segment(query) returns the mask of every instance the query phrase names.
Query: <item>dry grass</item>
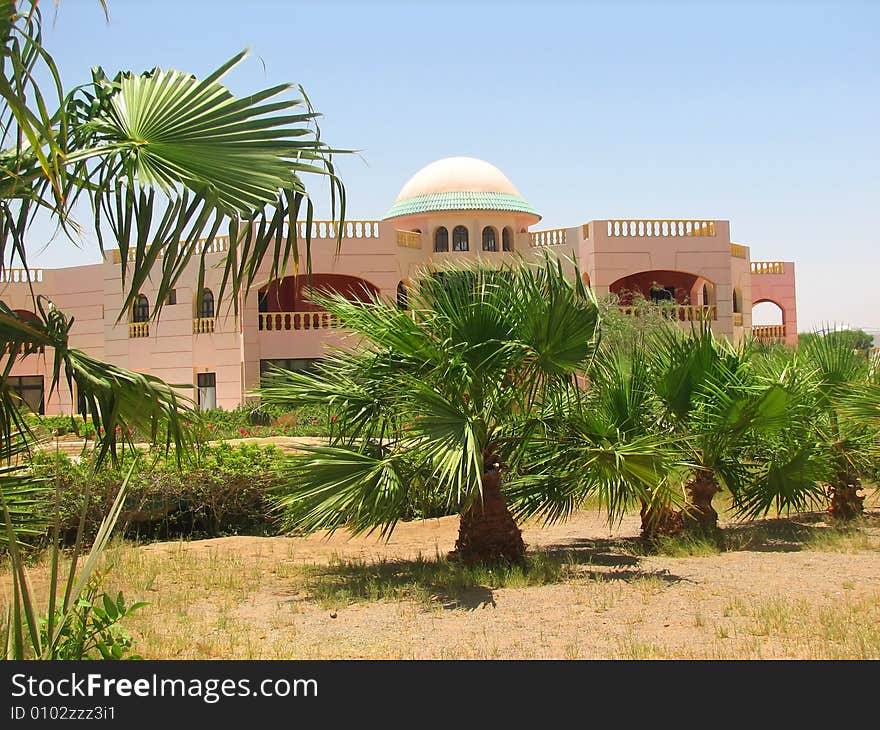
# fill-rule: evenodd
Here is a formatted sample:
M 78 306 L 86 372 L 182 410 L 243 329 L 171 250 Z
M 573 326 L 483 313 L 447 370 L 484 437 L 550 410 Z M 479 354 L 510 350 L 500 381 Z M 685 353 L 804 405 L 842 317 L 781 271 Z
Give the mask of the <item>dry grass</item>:
M 254 538 L 143 546 L 115 542 L 107 552 L 107 591 L 122 590 L 128 600 L 150 603 L 127 622 L 138 652 L 148 658 L 476 658 L 758 659 L 763 658 L 880 659 L 880 522 L 875 514 L 854 528 L 829 527 L 818 519 L 771 520 L 725 529 L 723 541 L 691 539 L 665 542 L 658 553 L 649 554 L 633 539 L 638 523 L 627 523 L 613 535 L 595 514 L 584 514 L 562 527 L 531 530 L 526 536 L 533 547 L 526 568 L 501 569 L 465 568 L 439 558 L 454 535 L 455 522 L 407 525 L 406 539 L 417 542 L 429 527 L 440 541 L 431 558 L 405 552 L 409 542 L 396 548 L 316 539 Z M 45 566 L 33 566 L 34 585 L 45 590 Z

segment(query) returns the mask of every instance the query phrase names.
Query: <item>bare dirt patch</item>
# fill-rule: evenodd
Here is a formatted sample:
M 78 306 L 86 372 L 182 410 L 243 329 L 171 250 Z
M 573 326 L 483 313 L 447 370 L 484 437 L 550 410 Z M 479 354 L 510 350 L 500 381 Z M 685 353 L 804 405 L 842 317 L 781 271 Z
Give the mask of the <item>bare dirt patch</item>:
M 151 604 L 129 623 L 140 654 L 153 658 L 880 658 L 880 512 L 872 513 L 858 530 L 842 533 L 827 527 L 820 514 L 727 527 L 727 550 L 695 548 L 696 555 L 647 555 L 637 539 L 638 518 L 628 518 L 611 530 L 597 512 L 584 512 L 557 526 L 527 525 L 523 534 L 536 563 L 526 575 L 456 575 L 441 558 L 456 542 L 457 517 L 400 524 L 389 541 L 340 533 L 298 537 L 235 537 L 189 542 L 115 546 L 110 552 L 107 587 Z

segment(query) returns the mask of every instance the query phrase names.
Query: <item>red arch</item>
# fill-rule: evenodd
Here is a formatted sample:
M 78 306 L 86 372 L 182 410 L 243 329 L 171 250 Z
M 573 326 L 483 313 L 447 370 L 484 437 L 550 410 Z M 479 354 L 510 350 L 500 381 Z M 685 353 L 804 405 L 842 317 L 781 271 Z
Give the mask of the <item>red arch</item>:
M 650 291 L 651 283 L 656 280 L 661 286 L 674 286 L 676 302 L 680 304 L 696 304 L 690 300 L 690 293 L 700 279 L 714 287 L 714 282 L 703 275 L 689 272 L 672 270 L 644 270 L 627 275 L 616 280 L 609 287 L 609 292 L 618 295 L 621 305 L 628 305 L 632 303 L 633 295 L 637 293 L 646 299 L 650 299 Z
M 308 296 L 310 291 L 339 293 L 351 301 L 369 301 L 371 297 L 378 295 L 380 291 L 373 283 L 359 277 L 342 274 L 327 274 L 313 273 L 310 278 L 308 275 L 286 276 L 279 282 L 271 282 L 259 289 L 260 310 L 267 312 L 322 312 L 322 308 L 310 301 Z

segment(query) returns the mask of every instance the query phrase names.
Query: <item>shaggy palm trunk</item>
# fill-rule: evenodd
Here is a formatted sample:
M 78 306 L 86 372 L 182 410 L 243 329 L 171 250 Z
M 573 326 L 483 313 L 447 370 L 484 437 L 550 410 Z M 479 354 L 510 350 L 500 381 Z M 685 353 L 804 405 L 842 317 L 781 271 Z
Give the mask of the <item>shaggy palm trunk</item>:
M 835 484 L 830 487 L 830 505 L 827 512 L 836 519 L 845 520 L 851 520 L 863 514 L 863 505 L 864 497 L 857 494 L 861 488 L 860 479 L 846 468 L 838 472 Z
M 721 490 L 714 475 L 710 473 L 701 473 L 693 479 L 684 487 L 688 497 L 688 502 L 684 516 L 685 524 L 688 529 L 701 530 L 707 532 L 714 532 L 718 526 L 718 515 L 712 504 L 713 496 Z
M 449 558 L 470 565 L 474 564 L 502 562 L 511 563 L 524 563 L 525 546 L 519 529 L 508 508 L 500 487 L 500 469 L 494 468 L 482 474 L 482 500 L 478 499 L 461 515 L 458 539 L 454 550 L 449 554 Z
M 640 512 L 641 522 L 641 538 L 651 540 L 661 537 L 676 535 L 682 532 L 684 528 L 684 520 L 681 512 L 664 505 L 651 505 L 643 501 Z

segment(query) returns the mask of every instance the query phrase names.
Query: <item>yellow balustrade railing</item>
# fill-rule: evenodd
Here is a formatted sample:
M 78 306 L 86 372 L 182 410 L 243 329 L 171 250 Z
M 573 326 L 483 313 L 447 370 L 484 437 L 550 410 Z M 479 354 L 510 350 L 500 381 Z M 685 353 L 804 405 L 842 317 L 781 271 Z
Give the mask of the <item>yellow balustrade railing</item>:
M 751 274 L 785 274 L 785 269 L 784 262 L 774 261 L 753 261 L 751 264 Z
M 584 223 L 582 226 L 582 237 L 585 239 L 589 239 L 590 235 L 590 223 Z
M 549 229 L 541 231 L 535 231 L 530 234 L 532 247 L 552 246 L 563 245 L 566 243 L 566 229 L 561 228 Z
M 752 326 L 752 334 L 754 338 L 764 341 L 774 341 L 783 340 L 786 335 L 786 325 L 765 325 L 763 326 Z
M 215 330 L 215 317 L 205 317 L 201 318 L 193 318 L 193 334 L 213 333 Z
M 33 354 L 45 354 L 45 345 L 39 345 L 35 346 L 31 345 L 24 345 L 21 343 L 7 343 L 0 346 L 0 354 L 19 355 L 25 356 Z
M 44 273 L 43 269 L 35 269 L 13 268 L 5 268 L 0 271 L 0 284 L 27 283 L 39 283 L 43 281 Z
M 713 305 L 682 305 L 651 304 L 639 306 L 620 306 L 619 311 L 626 316 L 639 316 L 640 312 L 645 311 L 659 312 L 664 317 L 669 319 L 690 322 L 696 321 L 717 320 L 717 308 Z
M 730 246 L 731 256 L 743 259 L 749 259 L 749 247 L 734 243 L 731 243 Z
M 380 220 L 346 220 L 342 227 L 342 238 L 378 238 L 380 234 Z M 337 222 L 329 220 L 313 220 L 311 226 L 311 239 L 332 239 L 337 237 Z M 297 235 L 302 238 L 306 237 L 307 221 L 299 221 L 297 225 Z
M 716 230 L 715 221 L 707 220 L 677 219 L 612 219 L 606 221 L 608 237 L 628 236 L 633 237 L 673 237 L 696 236 L 716 236 Z
M 129 338 L 143 338 L 149 336 L 149 322 L 131 322 L 129 325 Z
M 743 326 L 743 314 L 739 312 L 733 312 L 733 325 L 739 327 Z
M 336 317 L 327 312 L 260 312 L 259 317 L 259 330 L 266 331 L 283 331 L 313 329 L 331 329 L 337 326 Z
M 411 231 L 397 230 L 397 246 L 415 249 L 421 249 L 421 235 L 419 232 Z

